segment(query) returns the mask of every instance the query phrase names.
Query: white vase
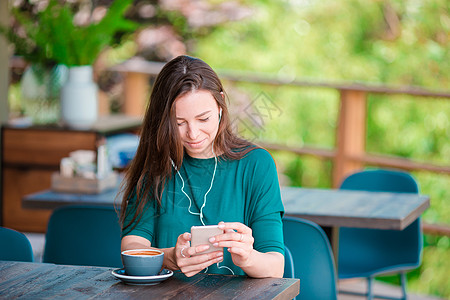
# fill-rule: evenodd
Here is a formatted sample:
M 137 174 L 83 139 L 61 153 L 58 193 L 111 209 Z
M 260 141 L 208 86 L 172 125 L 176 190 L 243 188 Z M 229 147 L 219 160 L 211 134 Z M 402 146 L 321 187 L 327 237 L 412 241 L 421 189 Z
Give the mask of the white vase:
M 75 129 L 89 129 L 96 122 L 98 113 L 98 89 L 97 85 L 93 80 L 93 71 L 92 66 L 89 65 L 85 66 L 69 67 L 69 72 L 68 79 L 63 86 L 61 93 L 61 117 L 63 122 L 68 126 Z

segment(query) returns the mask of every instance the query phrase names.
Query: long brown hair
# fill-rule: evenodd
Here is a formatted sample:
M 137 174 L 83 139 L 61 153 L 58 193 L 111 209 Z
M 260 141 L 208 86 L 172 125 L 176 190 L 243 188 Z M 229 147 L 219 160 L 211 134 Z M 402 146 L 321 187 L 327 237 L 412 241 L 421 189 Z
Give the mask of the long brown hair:
M 175 101 L 179 96 L 194 90 L 205 90 L 210 92 L 222 110 L 222 114 L 217 134 L 214 141 L 214 147 L 215 153 L 222 153 L 221 159 L 239 159 L 252 150 L 251 143 L 236 136 L 231 129 L 231 124 L 221 81 L 209 65 L 200 59 L 187 56 L 178 56 L 164 66 L 155 81 L 141 129 L 140 142 L 135 156 L 125 176 L 125 183 L 120 215 L 120 219 L 123 229 L 127 228 L 137 220 L 139 221 L 144 207 L 148 201 L 156 201 L 160 206 L 165 183 L 171 176 L 173 171 L 171 161 L 179 168 L 182 164 L 184 151 L 179 135 L 176 119 Z M 128 200 L 133 197 L 136 192 L 137 208 L 129 224 L 124 224 L 127 211 Z

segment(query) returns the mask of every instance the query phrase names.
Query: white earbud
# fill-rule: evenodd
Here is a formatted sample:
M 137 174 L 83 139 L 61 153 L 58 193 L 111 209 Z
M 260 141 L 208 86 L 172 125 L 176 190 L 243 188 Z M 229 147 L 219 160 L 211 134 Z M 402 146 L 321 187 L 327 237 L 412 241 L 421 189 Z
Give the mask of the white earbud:
M 220 123 L 222 115 L 222 108 L 220 108 L 219 115 L 219 123 Z

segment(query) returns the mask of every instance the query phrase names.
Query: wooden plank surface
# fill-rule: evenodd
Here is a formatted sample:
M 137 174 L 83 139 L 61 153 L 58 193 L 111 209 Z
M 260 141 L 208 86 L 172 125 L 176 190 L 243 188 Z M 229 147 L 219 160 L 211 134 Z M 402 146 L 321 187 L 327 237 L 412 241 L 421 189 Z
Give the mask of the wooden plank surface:
M 287 215 L 295 216 L 307 219 L 323 226 L 335 226 L 402 230 L 410 224 L 421 215 L 426 208 L 430 206 L 429 196 L 423 195 L 400 193 L 389 193 L 323 189 L 308 189 L 288 187 L 282 187 L 282 197 L 285 209 Z
M 117 189 L 110 189 L 98 194 L 65 193 L 55 192 L 51 190 L 47 190 L 27 195 L 22 199 L 22 206 L 26 208 L 35 209 L 54 209 L 61 206 L 66 205 L 80 204 L 81 205 L 101 205 L 110 206 L 115 203 L 120 205 L 122 198 L 117 196 Z
M 178 272 L 165 281 L 153 286 L 126 285 L 111 274 L 112 268 L 81 266 L 71 266 L 37 263 L 10 262 L 0 261 L 0 298 L 5 299 L 23 298 L 30 299 L 56 298 L 63 299 L 156 299 L 291 299 L 299 294 L 299 279 L 272 278 L 258 279 L 249 278 L 244 276 L 216 275 L 201 273 L 189 278 Z

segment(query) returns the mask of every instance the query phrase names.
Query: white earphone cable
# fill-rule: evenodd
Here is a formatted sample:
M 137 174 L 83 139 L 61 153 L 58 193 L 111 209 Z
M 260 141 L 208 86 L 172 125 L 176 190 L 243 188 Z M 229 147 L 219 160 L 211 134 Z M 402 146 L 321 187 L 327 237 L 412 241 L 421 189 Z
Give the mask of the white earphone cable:
M 174 167 L 176 171 L 182 182 L 181 192 L 189 199 L 189 203 L 188 212 L 194 215 L 199 215 L 201 223 L 205 226 L 206 224 L 204 223 L 203 216 L 203 208 L 206 206 L 207 196 L 211 190 L 213 185 L 214 180 L 217 168 L 218 161 L 214 151 L 214 142 L 213 140 L 212 147 L 212 152 L 214 156 L 215 162 L 214 170 L 209 188 L 205 194 L 203 199 L 203 203 L 198 213 L 191 211 L 192 204 L 193 202 L 192 200 L 189 196 L 184 190 L 185 184 L 184 180 L 181 175 L 180 172 L 177 168 L 172 160 L 171 161 L 172 166 Z
M 200 212 L 198 213 L 191 211 L 192 204 L 193 202 L 191 198 L 189 196 L 184 190 L 185 183 L 179 171 L 172 160 L 171 158 L 170 160 L 172 165 L 176 171 L 182 182 L 181 192 L 189 199 L 189 203 L 188 212 L 194 215 L 199 215 L 201 223 L 205 226 L 205 224 L 203 220 L 203 209 L 206 205 L 207 196 L 211 190 L 213 185 L 214 180 L 217 168 L 218 160 L 216 155 L 214 151 L 214 142 L 213 140 L 212 147 L 212 152 L 214 156 L 215 162 L 214 170 L 209 188 L 205 194 L 204 196 L 203 203 L 200 209 Z M 220 266 L 218 261 L 217 266 L 218 269 L 224 268 L 228 269 L 231 273 L 233 275 L 235 274 L 232 269 L 224 265 L 225 266 Z M 208 270 L 208 266 L 205 270 L 205 274 Z

